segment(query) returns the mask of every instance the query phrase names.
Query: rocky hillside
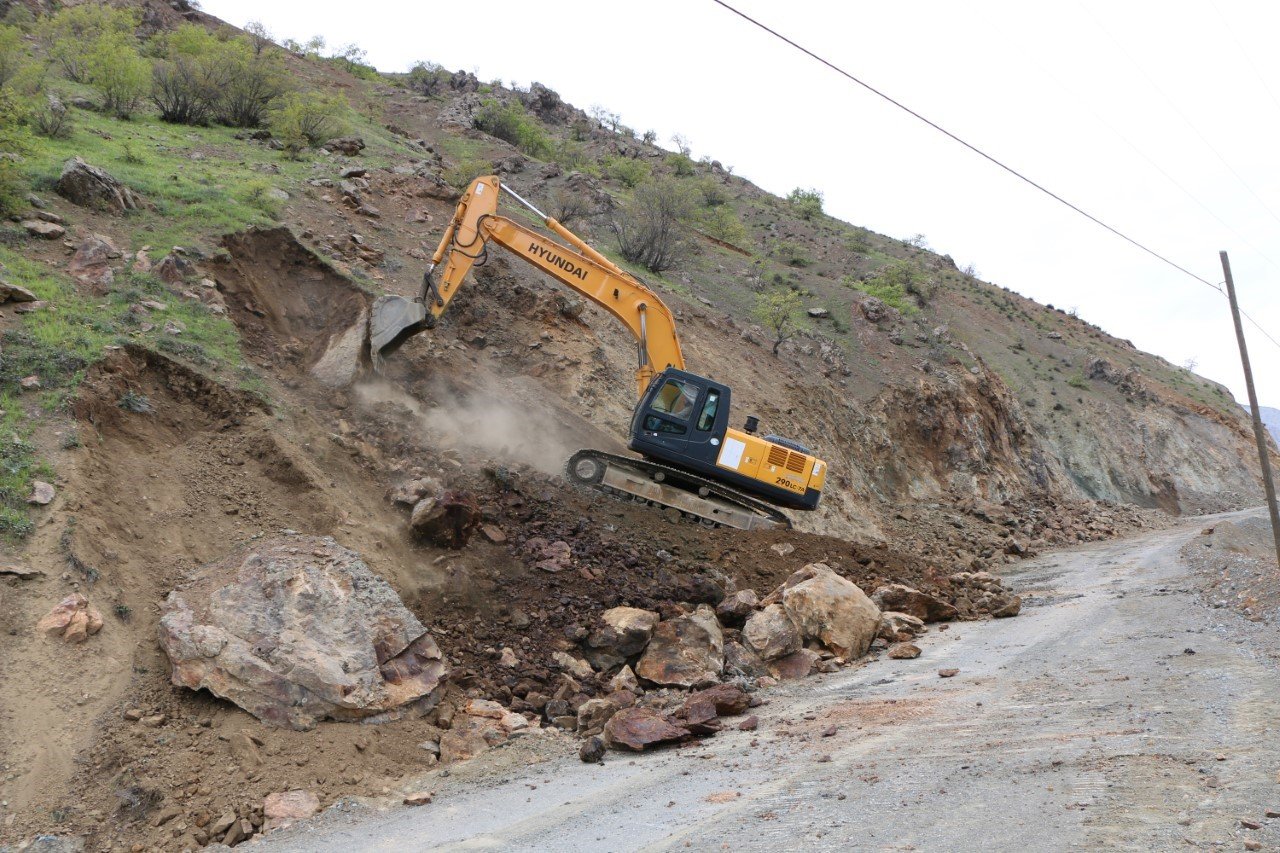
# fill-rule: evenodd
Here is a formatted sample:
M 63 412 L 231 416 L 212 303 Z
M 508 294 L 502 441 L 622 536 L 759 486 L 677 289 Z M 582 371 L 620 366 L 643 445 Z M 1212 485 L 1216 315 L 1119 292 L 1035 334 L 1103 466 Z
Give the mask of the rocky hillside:
M 1274 440 L 1280 444 L 1280 409 L 1277 409 L 1264 406 L 1260 406 L 1260 412 L 1262 420 Z
M 52 830 L 88 836 L 92 850 L 239 842 L 265 827 L 264 797 L 304 788 L 321 802 L 387 793 L 411 772 L 501 742 L 496 728 L 596 731 L 601 701 L 681 704 L 683 686 L 654 663 L 634 681 L 644 643 L 599 656 L 602 613 L 633 608 L 676 655 L 685 632 L 703 631 L 709 672 L 758 687 L 782 673 L 845 665 L 910 631 L 882 630 L 879 607 L 900 584 L 959 619 L 1018 611 L 992 570 L 1048 546 L 1107 537 L 1179 513 L 1223 509 L 1258 500 L 1247 419 L 1224 390 L 1073 317 L 957 270 L 948 257 L 826 217 L 812 191 L 777 199 L 719 164 L 663 149 L 604 111 L 583 112 L 540 85 L 522 92 L 424 64 L 408 75 L 382 75 L 359 60 L 246 37 L 180 2 L 145 1 L 127 18 L 56 18 L 56 2 L 0 3 L 7 73 L 0 81 L 0 205 L 0 458 L 0 845 Z M 827 496 L 790 531 L 747 534 L 673 522 L 650 509 L 571 489 L 557 474 L 575 447 L 619 449 L 633 403 L 634 344 L 614 321 L 495 248 L 437 328 L 410 341 L 377 377 L 361 351 L 369 304 L 380 292 L 411 293 L 463 186 L 493 172 L 654 286 L 678 316 L 689 367 L 733 386 L 736 415 L 808 443 L 831 464 Z M 831 590 L 863 623 L 857 645 L 834 643 L 825 617 L 786 612 L 788 582 Z M 201 116 L 168 96 L 201 70 L 235 69 Z M 679 222 L 659 254 L 623 245 L 659 201 Z M 747 622 L 767 615 L 783 642 L 765 664 L 743 653 Z M 271 86 L 260 116 L 230 96 L 247 73 Z M 234 690 L 214 659 L 265 663 Z M 297 629 L 325 617 L 363 622 L 361 631 Z M 196 686 L 242 697 L 278 691 L 277 704 L 223 701 Z M 766 302 L 788 307 L 781 335 L 761 322 Z M 341 653 L 319 643 L 373 637 Z

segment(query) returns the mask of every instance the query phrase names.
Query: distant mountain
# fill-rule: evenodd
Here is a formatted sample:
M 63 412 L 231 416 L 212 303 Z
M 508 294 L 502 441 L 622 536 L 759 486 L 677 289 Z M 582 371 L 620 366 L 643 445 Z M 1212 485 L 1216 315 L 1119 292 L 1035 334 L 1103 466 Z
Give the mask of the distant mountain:
M 1260 406 L 1261 419 L 1279 446 L 1280 444 L 1280 409 Z

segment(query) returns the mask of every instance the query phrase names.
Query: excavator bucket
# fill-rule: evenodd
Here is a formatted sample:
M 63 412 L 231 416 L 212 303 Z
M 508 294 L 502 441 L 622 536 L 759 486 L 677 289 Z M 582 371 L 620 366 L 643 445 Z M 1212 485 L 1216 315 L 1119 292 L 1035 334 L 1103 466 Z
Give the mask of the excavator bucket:
M 392 354 L 409 338 L 415 334 L 434 326 L 434 317 L 430 315 L 424 302 L 397 296 L 380 296 L 373 304 L 370 317 L 370 356 L 375 365 L 380 364 L 382 359 Z

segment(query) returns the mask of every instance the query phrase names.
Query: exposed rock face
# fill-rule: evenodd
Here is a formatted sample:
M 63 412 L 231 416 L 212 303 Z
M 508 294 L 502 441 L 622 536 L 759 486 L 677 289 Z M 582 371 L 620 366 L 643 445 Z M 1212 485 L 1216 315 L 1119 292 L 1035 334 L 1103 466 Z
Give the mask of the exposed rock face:
M 144 205 L 142 198 L 128 187 L 105 171 L 89 164 L 78 156 L 67 161 L 54 189 L 61 195 L 77 205 L 111 212 L 120 215 L 129 211 L 141 209 Z
M 163 604 L 158 640 L 172 662 L 171 680 L 177 685 L 206 690 L 232 701 L 266 722 L 305 730 L 324 718 L 379 721 L 429 711 L 439 700 L 448 668 L 435 641 L 386 583 L 371 572 L 359 556 L 328 537 L 286 536 L 256 543 L 200 570 L 183 589 L 172 592 Z
M 724 652 L 722 632 L 713 610 L 708 605 L 700 605 L 695 613 L 677 617 L 658 624 L 648 645 L 636 668 L 636 674 L 641 678 L 664 686 L 697 687 L 717 682 L 723 668 Z
M 800 633 L 794 622 L 781 604 L 773 603 L 748 618 L 743 629 L 743 638 L 746 644 L 762 661 L 771 661 L 793 653 L 800 649 L 802 642 Z
M 122 254 L 109 238 L 103 235 L 93 234 L 81 241 L 68 265 L 68 273 L 80 283 L 88 287 L 95 293 L 105 293 L 114 281 L 114 272 L 110 265 L 111 260 L 119 259 Z
M 601 614 L 601 625 L 589 635 L 586 641 L 586 658 L 595 669 L 608 670 L 625 662 L 642 651 L 648 643 L 660 618 L 656 612 L 630 607 L 614 607 Z
M 368 324 L 368 312 L 363 308 L 351 326 L 344 332 L 333 337 L 325 351 L 309 370 L 312 376 L 323 384 L 332 388 L 343 388 L 349 386 L 361 374 L 367 346 Z
M 856 585 L 837 574 L 826 565 L 818 563 L 806 566 L 787 580 L 782 596 L 783 606 L 806 640 L 817 640 L 833 653 L 849 658 L 864 655 L 877 633 L 880 625 L 880 611 Z
M 52 638 L 59 638 L 71 643 L 83 643 L 88 637 L 97 633 L 103 627 L 103 619 L 100 612 L 91 606 L 85 596 L 79 593 L 73 593 L 65 598 L 37 623 L 36 630 Z
M 871 599 L 881 609 L 909 614 L 925 622 L 949 621 L 957 617 L 958 612 L 956 607 L 935 597 L 901 584 L 891 584 L 877 588 Z

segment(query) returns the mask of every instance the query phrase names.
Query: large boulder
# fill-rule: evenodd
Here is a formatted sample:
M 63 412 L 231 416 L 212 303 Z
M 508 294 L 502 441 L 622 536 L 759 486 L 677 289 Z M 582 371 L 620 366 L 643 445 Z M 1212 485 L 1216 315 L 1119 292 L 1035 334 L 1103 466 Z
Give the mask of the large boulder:
M 881 618 L 880 610 L 855 584 L 837 574 L 825 564 L 815 563 L 806 566 L 787 580 L 782 596 L 782 604 L 805 640 L 816 640 L 832 652 L 847 659 L 861 656 L 865 653 L 879 630 Z
M 234 702 L 264 722 L 308 730 L 322 719 L 381 721 L 428 712 L 439 700 L 449 668 L 434 640 L 385 581 L 373 573 L 356 553 L 337 544 L 332 538 L 292 535 L 257 542 L 199 570 L 181 589 L 171 592 L 162 606 L 158 640 L 172 663 L 171 680 L 176 685 L 206 690 Z
M 114 280 L 114 272 L 111 266 L 111 261 L 122 257 L 122 253 L 106 235 L 93 234 L 81 241 L 68 265 L 68 273 L 80 283 L 88 287 L 96 294 L 101 295 L 109 289 Z
M 658 613 L 633 607 L 615 607 L 601 613 L 600 626 L 588 635 L 585 645 L 585 657 L 596 670 L 606 671 L 623 664 L 629 659 L 643 651 L 652 636 L 660 618 Z
M 465 546 L 484 519 L 478 505 L 470 493 L 462 491 L 447 491 L 440 498 L 426 497 L 414 507 L 410 520 L 410 528 L 416 536 L 426 539 L 439 547 L 457 549 Z
M 698 687 L 718 682 L 724 664 L 724 650 L 723 635 L 713 610 L 706 604 L 699 606 L 696 612 L 660 622 L 656 627 L 649 643 L 635 670 L 638 677 L 663 686 Z
M 117 179 L 101 169 L 87 163 L 78 156 L 67 161 L 55 186 L 55 191 L 77 205 L 119 214 L 143 208 L 145 203 L 140 196 Z
M 802 637 L 795 623 L 782 605 L 774 603 L 755 613 L 746 622 L 742 631 L 744 643 L 763 661 L 775 660 L 798 651 L 802 645 Z
M 691 735 L 688 729 L 675 725 L 667 718 L 650 709 L 638 706 L 616 711 L 604 726 L 603 732 L 605 743 L 616 749 L 626 748 L 639 751 L 656 744 L 678 741 Z
M 870 599 L 883 610 L 905 613 L 927 622 L 948 621 L 958 617 L 958 609 L 949 603 L 923 592 L 902 584 L 891 584 L 877 588 Z

